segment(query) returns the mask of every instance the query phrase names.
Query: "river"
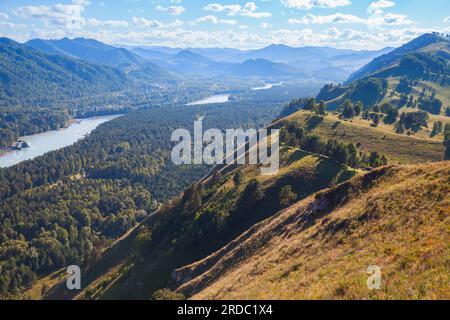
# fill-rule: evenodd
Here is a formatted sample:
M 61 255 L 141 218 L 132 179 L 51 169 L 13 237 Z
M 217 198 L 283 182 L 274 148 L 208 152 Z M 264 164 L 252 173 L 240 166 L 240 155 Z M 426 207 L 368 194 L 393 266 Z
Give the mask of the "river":
M 208 104 L 220 103 L 224 103 L 229 101 L 230 94 L 219 94 L 221 95 L 216 95 L 196 101 L 186 104 L 189 106 L 201 105 Z
M 277 83 L 265 84 L 264 86 L 252 88 L 252 92 L 253 91 L 268 90 L 274 87 L 278 86 L 282 86 L 283 84 L 283 82 L 281 82 Z
M 101 124 L 119 117 L 118 115 L 110 115 L 77 120 L 66 128 L 54 131 L 49 131 L 44 133 L 21 137 L 20 140 L 26 141 L 30 147 L 25 149 L 19 150 L 9 151 L 5 154 L 0 156 L 0 168 L 9 167 L 24 161 L 29 160 L 42 155 L 48 152 L 60 149 L 71 145 L 84 138 Z
M 187 106 L 192 106 L 209 104 L 220 103 L 224 103 L 229 102 L 230 94 L 222 94 L 218 95 L 215 95 L 199 100 L 192 102 L 187 104 Z M 283 85 L 283 81 L 279 83 L 265 84 L 264 86 L 252 88 L 251 90 L 254 91 L 267 90 L 272 88 L 276 86 L 280 86 Z

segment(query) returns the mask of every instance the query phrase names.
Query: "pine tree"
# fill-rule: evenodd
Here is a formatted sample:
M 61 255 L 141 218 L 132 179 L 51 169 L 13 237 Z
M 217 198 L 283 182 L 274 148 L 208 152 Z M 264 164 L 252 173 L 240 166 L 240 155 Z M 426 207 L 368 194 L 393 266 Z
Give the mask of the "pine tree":
M 233 179 L 233 181 L 236 187 L 241 185 L 243 179 L 242 174 L 239 170 L 234 176 Z
M 292 204 L 294 203 L 297 198 L 297 195 L 292 191 L 292 187 L 289 185 L 285 185 L 281 190 L 279 196 L 279 200 L 282 207 L 288 207 Z

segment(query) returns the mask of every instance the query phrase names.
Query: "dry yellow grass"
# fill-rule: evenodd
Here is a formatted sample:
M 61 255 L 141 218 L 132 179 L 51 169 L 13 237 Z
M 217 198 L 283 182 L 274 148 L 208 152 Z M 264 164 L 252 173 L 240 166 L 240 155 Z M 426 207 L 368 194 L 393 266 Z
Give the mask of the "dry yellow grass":
M 335 188 L 304 200 L 253 228 L 229 245 L 208 258 L 178 271 L 194 273 L 204 267 L 202 274 L 178 289 L 189 294 L 195 293 L 192 299 L 450 299 L 450 293 L 450 179 L 450 162 L 415 166 L 398 166 L 379 169 L 365 177 L 359 177 Z M 382 283 L 381 290 L 369 290 L 366 283 L 368 275 L 366 271 L 369 264 L 381 267 Z
M 66 275 L 66 269 L 61 269 L 45 277 L 40 278 L 32 287 L 23 293 L 22 299 L 31 300 L 41 300 L 53 286 L 57 285 L 59 282 L 63 281 Z

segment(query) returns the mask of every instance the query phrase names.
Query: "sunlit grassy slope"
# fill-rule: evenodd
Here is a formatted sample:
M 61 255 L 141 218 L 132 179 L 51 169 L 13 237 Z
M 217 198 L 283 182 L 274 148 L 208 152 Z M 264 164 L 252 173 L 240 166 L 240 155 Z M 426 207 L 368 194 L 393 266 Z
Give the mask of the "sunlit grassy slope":
M 450 161 L 432 164 L 409 166 L 394 166 L 382 168 L 306 199 L 255 226 L 235 240 L 206 259 L 177 271 L 175 275 L 191 281 L 181 281 L 178 291 L 197 299 L 450 299 L 450 232 L 450 214 L 449 183 Z M 369 290 L 367 286 L 367 268 L 370 264 L 381 267 L 381 290 Z
M 431 88 L 435 90 L 435 98 L 439 99 L 442 103 L 442 108 L 441 113 L 444 114 L 446 107 L 450 107 L 450 90 L 448 86 L 443 86 L 438 83 L 436 83 L 429 81 L 419 81 L 411 87 L 411 91 L 407 96 L 412 96 L 416 102 L 420 97 L 423 89 L 429 90 Z M 386 79 L 388 82 L 388 89 L 386 94 L 382 100 L 381 99 L 380 104 L 387 102 L 392 103 L 396 106 L 400 99 L 401 95 L 396 89 L 400 81 L 400 77 L 391 77 Z
M 444 159 L 444 148 L 441 135 L 431 139 L 425 134 L 413 136 L 401 135 L 394 133 L 392 125 L 381 125 L 376 128 L 371 126 L 369 121 L 356 119 L 351 121 L 340 120 L 336 115 L 330 114 L 321 121 L 310 112 L 306 111 L 300 111 L 290 116 L 287 120 L 299 122 L 310 129 L 312 133 L 319 136 L 325 141 L 329 139 L 335 139 L 339 141 L 349 143 L 351 142 L 359 146 L 359 150 L 365 152 L 376 151 L 386 155 L 390 164 L 409 164 L 440 161 Z

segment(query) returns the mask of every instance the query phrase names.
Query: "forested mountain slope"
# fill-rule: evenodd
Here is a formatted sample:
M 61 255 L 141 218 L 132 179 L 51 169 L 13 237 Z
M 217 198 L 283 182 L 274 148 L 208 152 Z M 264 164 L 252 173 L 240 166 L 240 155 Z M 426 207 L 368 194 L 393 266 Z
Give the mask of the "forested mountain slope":
M 127 49 L 114 47 L 92 39 L 77 38 L 73 39 L 64 38 L 59 40 L 46 40 L 36 39 L 28 41 L 25 45 L 46 53 L 61 55 L 82 60 L 93 63 L 107 65 L 120 69 L 128 73 L 134 70 L 140 70 L 145 68 L 147 78 L 155 78 L 170 77 L 166 72 L 157 66 L 145 60 L 136 54 L 129 51 Z
M 64 99 L 77 98 L 84 96 L 121 90 L 126 86 L 127 80 L 123 72 L 111 67 L 100 65 L 58 55 L 45 54 L 29 47 L 6 38 L 0 38 L 0 45 L 0 107 L 23 105 L 47 106 Z

